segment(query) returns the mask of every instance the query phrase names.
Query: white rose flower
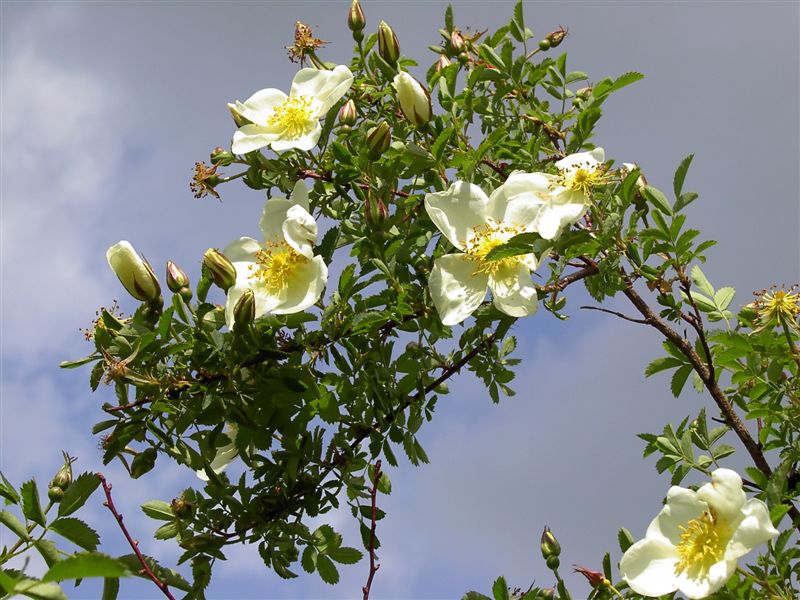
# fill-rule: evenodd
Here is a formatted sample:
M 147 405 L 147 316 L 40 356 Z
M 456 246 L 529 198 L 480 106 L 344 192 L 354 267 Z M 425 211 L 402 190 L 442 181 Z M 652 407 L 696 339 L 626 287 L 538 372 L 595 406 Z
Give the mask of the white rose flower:
M 737 567 L 737 559 L 779 534 L 773 526 L 767 506 L 758 499 L 746 500 L 741 478 L 734 470 L 718 469 L 711 474 L 711 483 L 704 484 L 697 492 L 678 486 L 671 487 L 667 495 L 666 504 L 648 527 L 645 538 L 637 542 L 626 551 L 620 562 L 620 573 L 633 591 L 644 596 L 655 597 L 679 590 L 686 596 L 693 599 L 704 598 L 723 587 Z
M 288 96 L 280 90 L 269 88 L 258 91 L 244 102 L 228 103 L 229 108 L 251 122 L 240 127 L 233 135 L 232 151 L 236 154 L 243 154 L 268 146 L 277 152 L 293 148 L 309 151 L 316 145 L 322 130 L 319 120 L 349 90 L 354 77 L 346 66 L 340 65 L 331 70 L 321 70 L 310 68 L 301 69 L 295 76 Z
M 255 299 L 255 319 L 267 313 L 286 314 L 302 311 L 316 303 L 325 288 L 328 270 L 322 257 L 313 255 L 313 246 L 317 238 L 317 225 L 312 215 L 308 211 L 308 192 L 300 179 L 295 185 L 290 199 L 273 197 L 267 201 L 260 220 L 263 242 L 245 236 L 229 244 L 223 251 L 236 268 L 236 282 L 227 292 L 225 312 L 227 327 L 232 330 L 234 322 L 234 307 L 246 289 L 252 289 Z
M 128 241 L 123 240 L 110 247 L 107 251 L 107 262 L 127 291 L 136 299 L 142 301 L 156 300 L 161 294 L 160 286 L 152 268 L 147 261 L 142 259 Z
M 514 188 L 513 195 L 524 194 L 530 197 L 530 201 L 538 206 L 532 230 L 537 232 L 544 238 L 550 240 L 557 238 L 562 229 L 575 223 L 587 212 L 590 195 L 594 186 L 604 182 L 606 171 L 603 162 L 605 157 L 603 148 L 597 148 L 589 152 L 570 154 L 554 164 L 559 171 L 558 175 L 537 172 L 533 173 L 514 173 L 504 185 Z
M 214 473 L 218 474 L 224 471 L 227 467 L 238 456 L 239 452 L 235 443 L 238 432 L 238 428 L 232 424 L 227 424 L 225 434 L 230 439 L 229 443 L 218 447 L 215 456 L 209 466 Z M 210 480 L 204 469 L 200 469 L 196 471 L 197 477 L 204 481 Z
M 432 109 L 430 95 L 423 85 L 406 72 L 400 72 L 393 78 L 393 87 L 395 88 L 402 112 L 405 116 L 414 126 L 419 127 L 427 123 L 432 118 Z
M 531 194 L 518 194 L 512 197 L 506 183 L 488 197 L 478 186 L 457 180 L 447 191 L 426 194 L 425 205 L 429 216 L 442 233 L 461 253 L 446 255 L 436 259 L 429 281 L 430 294 L 444 325 L 454 325 L 464 320 L 475 311 L 485 298 L 487 289 L 491 289 L 495 306 L 504 313 L 516 317 L 531 315 L 537 310 L 538 301 L 536 289 L 529 274 L 538 266 L 534 254 L 519 255 L 489 262 L 486 257 L 491 250 L 518 234 L 532 231 L 531 222 L 537 211 Z

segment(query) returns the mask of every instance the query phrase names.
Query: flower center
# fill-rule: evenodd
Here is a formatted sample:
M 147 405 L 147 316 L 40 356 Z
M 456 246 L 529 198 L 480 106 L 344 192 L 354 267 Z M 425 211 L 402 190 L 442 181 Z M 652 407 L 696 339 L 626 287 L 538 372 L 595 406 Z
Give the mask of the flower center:
M 592 189 L 605 181 L 605 170 L 602 164 L 576 164 L 562 170 L 559 183 L 560 185 L 573 191 L 578 192 L 587 197 L 591 195 Z
M 711 512 L 707 511 L 699 517 L 688 522 L 685 527 L 681 526 L 681 540 L 676 549 L 680 559 L 675 567 L 676 575 L 687 571 L 690 576 L 705 572 L 714 564 L 718 562 L 723 558 L 728 536 L 725 530 Z
M 287 287 L 289 280 L 299 266 L 305 263 L 308 259 L 292 248 L 285 242 L 269 243 L 266 248 L 255 253 L 257 265 L 252 266 L 253 271 L 251 278 L 264 287 L 268 293 L 276 294 Z
M 482 273 L 493 275 L 504 269 L 515 266 L 521 262 L 523 256 L 519 255 L 493 260 L 486 260 L 486 256 L 495 248 L 504 244 L 512 237 L 523 232 L 519 227 L 488 223 L 474 230 L 474 235 L 464 243 L 465 253 L 478 264 L 472 275 Z
M 313 130 L 316 124 L 311 108 L 311 100 L 304 96 L 295 98 L 289 97 L 281 104 L 275 108 L 273 113 L 266 123 L 271 126 L 278 126 L 283 129 L 284 137 L 291 139 L 296 139 L 308 133 Z

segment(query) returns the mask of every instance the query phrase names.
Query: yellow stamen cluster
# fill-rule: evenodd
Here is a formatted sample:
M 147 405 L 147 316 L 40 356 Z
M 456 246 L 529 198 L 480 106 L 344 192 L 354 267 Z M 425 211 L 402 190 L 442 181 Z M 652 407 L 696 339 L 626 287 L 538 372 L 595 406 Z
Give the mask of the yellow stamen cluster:
M 749 306 L 757 311 L 762 328 L 772 324 L 783 324 L 794 329 L 798 329 L 797 317 L 800 313 L 800 293 L 793 292 L 794 287 L 788 290 L 771 288 L 773 289 L 756 292 L 757 300 Z
M 268 244 L 267 248 L 256 252 L 255 257 L 258 265 L 250 267 L 253 271 L 251 276 L 270 293 L 278 293 L 288 285 L 288 281 L 298 266 L 309 260 L 284 242 Z
M 311 109 L 311 100 L 304 96 L 293 98 L 288 98 L 281 104 L 275 108 L 273 113 L 268 120 L 267 124 L 271 126 L 279 126 L 283 131 L 283 135 L 290 139 L 296 139 L 312 131 L 317 123 Z
M 590 196 L 594 187 L 605 182 L 605 169 L 602 164 L 591 164 L 587 163 L 574 165 L 561 171 L 560 184 L 564 187 L 580 193 L 587 197 Z
M 495 248 L 504 244 L 512 237 L 523 232 L 520 228 L 507 225 L 498 225 L 491 223 L 487 223 L 474 231 L 474 235 L 464 243 L 465 253 L 478 264 L 473 275 L 484 273 L 488 275 L 493 275 L 504 269 L 515 266 L 520 263 L 522 259 L 520 255 L 493 260 L 486 260 L 486 256 Z
M 675 547 L 680 559 L 675 567 L 676 575 L 687 571 L 691 575 L 707 572 L 709 567 L 723 559 L 727 537 L 726 533 L 712 513 L 707 511 L 699 517 L 688 522 L 685 526 L 681 526 L 681 542 Z

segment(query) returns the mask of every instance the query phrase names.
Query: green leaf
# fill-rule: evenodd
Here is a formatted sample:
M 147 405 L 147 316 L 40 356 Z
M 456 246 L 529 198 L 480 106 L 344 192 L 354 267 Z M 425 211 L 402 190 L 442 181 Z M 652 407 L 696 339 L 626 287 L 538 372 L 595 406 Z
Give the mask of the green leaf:
M 86 472 L 82 474 L 72 482 L 66 491 L 59 506 L 58 515 L 60 517 L 67 516 L 73 513 L 83 506 L 88 499 L 100 484 L 100 480 L 95 473 Z
M 86 357 L 79 359 L 71 361 L 62 361 L 59 365 L 60 368 L 69 369 L 73 369 L 102 358 L 101 356 L 97 355 L 91 355 Z
M 618 533 L 618 542 L 620 549 L 622 553 L 626 552 L 628 548 L 633 545 L 634 541 L 632 535 L 629 530 L 625 528 L 621 528 Z
M 3 509 L 0 513 L 0 522 L 4 525 L 24 541 L 30 540 L 30 537 L 24 524 L 18 520 L 18 518 L 12 513 Z
M 685 178 L 694 156 L 694 154 L 690 154 L 685 158 L 684 158 L 678 167 L 674 175 L 673 183 L 673 187 L 676 199 L 680 199 Z
M 661 213 L 668 215 L 672 215 L 672 209 L 668 200 L 662 192 L 656 188 L 648 185 L 643 188 L 642 193 L 645 199 L 658 209 Z
M 673 208 L 674 212 L 678 212 L 698 198 L 699 195 L 695 192 L 686 192 L 679 197 L 676 202 Z
M 792 460 L 786 460 L 781 463 L 773 472 L 770 476 L 766 489 L 767 495 L 767 503 L 771 508 L 782 503 L 783 496 L 786 492 L 788 479 L 788 474 L 792 464 Z
M 120 585 L 119 578 L 105 578 L 102 593 L 101 600 L 116 600 L 118 596 Z
M 84 549 L 91 551 L 95 550 L 99 543 L 100 539 L 96 531 L 80 520 L 76 518 L 66 517 L 68 518 L 60 518 L 50 524 L 49 529 L 55 532 Z
M 489 260 L 498 260 L 517 255 L 531 253 L 533 250 L 533 243 L 540 237 L 534 233 L 522 233 L 510 238 L 506 243 L 491 249 L 484 259 Z
M 711 298 L 716 294 L 714 288 L 698 265 L 694 265 L 690 272 L 691 279 L 695 286 L 697 286 L 699 290 Z
M 142 511 L 148 516 L 153 519 L 171 521 L 175 519 L 175 516 L 169 503 L 159 500 L 152 500 L 141 505 Z
M 348 547 L 340 547 L 329 551 L 327 555 L 334 561 L 343 564 L 356 564 L 362 559 L 363 553 L 356 548 Z
M 44 576 L 42 580 L 46 582 L 55 581 L 61 581 L 67 579 L 77 579 L 93 577 L 105 577 L 116 578 L 130 575 L 128 568 L 118 560 L 104 554 L 92 552 L 79 553 L 64 559 L 52 566 Z
M 339 582 L 339 574 L 337 569 L 331 559 L 324 555 L 318 555 L 316 565 L 318 573 L 324 582 L 333 585 Z
M 684 365 L 684 366 L 676 370 L 671 380 L 670 388 L 675 398 L 678 398 L 687 380 L 689 375 L 692 371 L 692 367 L 689 365 Z
M 60 561 L 61 557 L 55 544 L 55 543 L 50 540 L 45 539 L 41 539 L 34 544 L 34 546 L 49 567 L 51 567 Z
M 177 522 L 168 522 L 158 528 L 153 534 L 155 539 L 164 540 L 174 538 L 179 532 L 179 526 Z
M 493 600 L 485 595 L 474 591 L 470 591 L 463 596 L 461 600 Z
M 8 481 L 4 475 L 0 471 L 0 479 L 3 481 L 0 484 L 0 495 L 11 503 L 15 504 L 19 503 L 20 499 L 19 495 L 13 485 Z
M 316 566 L 316 558 L 318 553 L 314 547 L 309 545 L 304 549 L 301 559 L 301 565 L 304 570 L 308 573 L 314 573 Z
M 24 516 L 28 519 L 44 527 L 46 520 L 40 502 L 38 489 L 34 479 L 24 483 L 21 488 L 22 504 L 22 509 Z
M 714 294 L 713 298 L 714 302 L 719 310 L 725 310 L 731 303 L 735 295 L 735 288 L 731 287 L 722 287 Z
M 633 72 L 628 72 L 618 77 L 613 83 L 611 87 L 608 92 L 616 91 L 634 83 L 643 79 L 644 75 L 641 73 L 631 71 Z
M 23 595 L 36 600 L 68 600 L 68 598 L 59 585 L 54 583 L 45 583 L 31 579 L 23 579 L 17 581 L 12 591 L 12 595 Z
M 673 357 L 660 357 L 648 364 L 645 370 L 645 376 L 649 377 L 659 372 L 673 368 L 679 367 L 685 364 L 685 362 Z
M 492 591 L 494 600 L 509 600 L 508 587 L 505 579 L 502 575 L 493 582 Z

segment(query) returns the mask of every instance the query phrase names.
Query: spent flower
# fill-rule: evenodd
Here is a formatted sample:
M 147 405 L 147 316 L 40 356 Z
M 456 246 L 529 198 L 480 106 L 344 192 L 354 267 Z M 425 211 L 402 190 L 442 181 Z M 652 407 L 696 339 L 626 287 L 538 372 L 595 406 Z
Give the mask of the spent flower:
M 292 148 L 308 151 L 316 145 L 322 131 L 320 120 L 349 89 L 353 81 L 353 75 L 346 66 L 340 65 L 331 70 L 320 70 L 312 68 L 301 69 L 294 77 L 288 96 L 280 90 L 269 88 L 258 91 L 244 102 L 237 101 L 228 105 L 231 112 L 244 118 L 249 122 L 239 127 L 233 136 L 232 151 L 236 154 L 243 154 L 269 146 L 278 153 Z
M 693 599 L 704 598 L 722 588 L 737 568 L 737 560 L 757 546 L 767 542 L 779 534 L 771 523 L 769 511 L 765 503 L 757 499 L 746 500 L 741 477 L 732 470 L 721 468 L 711 473 L 711 482 L 703 485 L 696 491 L 677 486 L 671 487 L 667 495 L 666 504 L 648 527 L 645 538 L 636 542 L 624 554 L 620 563 L 620 573 L 633 591 L 644 596 L 652 597 L 665 595 L 679 590 L 686 596 Z
M 768 290 L 762 290 L 754 293 L 756 300 L 747 306 L 757 313 L 758 323 L 757 332 L 776 325 L 785 326 L 796 331 L 800 331 L 800 327 L 797 318 L 800 313 L 800 293 L 794 292 L 796 285 L 787 289 L 773 287 Z

